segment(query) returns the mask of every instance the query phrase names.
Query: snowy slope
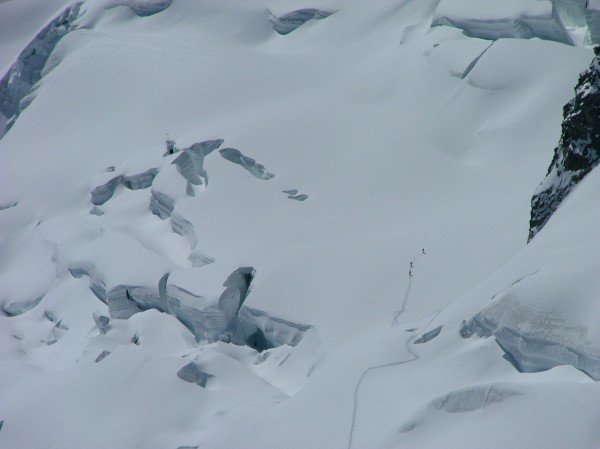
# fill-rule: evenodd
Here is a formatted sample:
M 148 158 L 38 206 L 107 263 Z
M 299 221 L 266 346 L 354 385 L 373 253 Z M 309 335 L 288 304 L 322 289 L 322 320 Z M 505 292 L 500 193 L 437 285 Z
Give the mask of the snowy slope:
M 290 1 L 90 0 L 82 3 L 67 24 L 56 22 L 58 42 L 38 33 L 61 13 L 61 3 L 28 9 L 14 0 L 0 4 L 0 17 L 15 14 L 0 54 L 0 66 L 19 74 L 5 79 L 0 98 L 15 98 L 17 80 L 28 78 L 25 54 L 17 55 L 37 35 L 43 49 L 53 43 L 37 83 L 21 97 L 19 112 L 0 141 L 2 184 L 0 191 L 0 346 L 2 365 L 0 446 L 15 448 L 177 448 L 181 446 L 270 448 L 513 447 L 595 447 L 598 437 L 600 342 L 595 301 L 600 289 L 595 272 L 600 263 L 597 205 L 600 177 L 595 169 L 574 189 L 540 233 L 526 246 L 531 196 L 544 175 L 560 135 L 563 105 L 570 99 L 579 73 L 588 67 L 594 53 L 571 36 L 587 33 L 550 14 L 553 30 L 564 30 L 564 40 L 545 35 L 478 35 L 456 24 L 488 16 L 458 1 Z M 550 2 L 520 2 L 487 12 L 517 20 L 554 11 Z M 27 17 L 28 28 L 11 31 L 19 17 Z

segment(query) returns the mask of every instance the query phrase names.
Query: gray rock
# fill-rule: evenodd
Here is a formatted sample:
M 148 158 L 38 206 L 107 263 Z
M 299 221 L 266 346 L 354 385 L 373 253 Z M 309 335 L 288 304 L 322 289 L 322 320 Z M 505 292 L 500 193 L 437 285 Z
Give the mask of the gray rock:
M 598 55 L 600 47 L 595 47 L 596 55 L 589 69 L 582 73 L 575 89 L 575 96 L 564 108 L 563 113 L 562 134 L 545 178 L 535 192 L 532 198 L 528 242 L 532 239 L 545 225 L 564 199 L 581 180 L 595 167 L 600 163 L 600 59 Z

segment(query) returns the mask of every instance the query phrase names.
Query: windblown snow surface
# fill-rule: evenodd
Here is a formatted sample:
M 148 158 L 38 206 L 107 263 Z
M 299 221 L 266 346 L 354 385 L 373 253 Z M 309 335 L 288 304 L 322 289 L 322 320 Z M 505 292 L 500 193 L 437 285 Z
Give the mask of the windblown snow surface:
M 14 449 L 210 449 L 595 448 L 600 443 L 600 281 L 599 170 L 593 170 L 570 193 L 540 233 L 527 245 L 530 198 L 545 174 L 560 136 L 563 105 L 572 98 L 577 77 L 593 60 L 593 8 L 577 1 L 323 0 L 89 0 L 0 0 L 0 106 L 0 191 L 0 447 Z

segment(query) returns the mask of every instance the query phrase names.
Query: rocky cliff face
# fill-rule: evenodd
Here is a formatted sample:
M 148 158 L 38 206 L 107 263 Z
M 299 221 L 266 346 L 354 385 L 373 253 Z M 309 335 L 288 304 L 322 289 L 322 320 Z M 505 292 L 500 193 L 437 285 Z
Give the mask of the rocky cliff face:
M 600 47 L 595 47 L 596 56 L 592 62 L 589 69 L 582 73 L 575 89 L 575 96 L 564 108 L 564 117 L 561 138 L 556 149 L 547 174 L 532 198 L 532 204 L 528 242 L 540 231 L 563 200 L 575 186 L 579 182 L 600 162 Z

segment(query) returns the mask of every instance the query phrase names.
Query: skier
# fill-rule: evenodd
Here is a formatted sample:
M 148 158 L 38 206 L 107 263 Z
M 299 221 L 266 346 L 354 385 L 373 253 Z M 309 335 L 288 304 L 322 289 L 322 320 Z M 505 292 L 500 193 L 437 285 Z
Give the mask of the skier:
M 410 264 L 410 268 L 413 268 L 413 263 L 411 260 Z
M 175 146 L 175 142 L 172 140 L 167 140 L 166 144 L 168 153 L 170 155 L 174 154 Z
M 412 270 L 409 270 L 409 277 L 412 277 Z
M 422 250 L 422 254 L 426 254 L 425 249 L 424 251 L 424 247 Z

